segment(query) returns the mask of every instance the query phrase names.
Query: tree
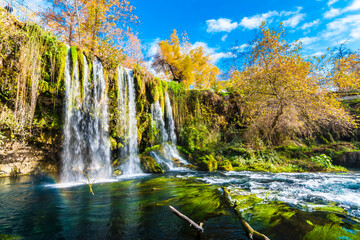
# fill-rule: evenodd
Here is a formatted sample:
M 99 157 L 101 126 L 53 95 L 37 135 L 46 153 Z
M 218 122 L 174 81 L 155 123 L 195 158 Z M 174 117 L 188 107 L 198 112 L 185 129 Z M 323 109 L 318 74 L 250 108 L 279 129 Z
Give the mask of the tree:
M 124 53 L 126 54 L 126 57 L 122 65 L 129 68 L 133 68 L 135 65 L 139 64 L 140 66 L 144 62 L 141 43 L 139 38 L 135 34 L 129 33 L 128 35 L 128 39 L 123 49 L 124 49 Z
M 111 52 L 117 51 L 117 55 L 121 54 L 121 49 L 124 45 L 124 43 L 132 33 L 131 25 L 138 23 L 138 17 L 132 12 L 136 9 L 126 0 L 49 0 L 52 4 L 52 8 L 47 9 L 44 13 L 41 14 L 43 20 L 52 31 L 59 36 L 70 45 L 75 44 L 92 51 L 100 57 L 104 54 L 104 49 L 111 49 Z
M 289 44 L 283 39 L 284 34 L 284 30 L 280 24 L 279 30 L 267 28 L 263 22 L 260 29 L 260 35 L 253 42 L 252 52 L 248 57 L 248 62 L 243 71 L 233 71 L 231 75 L 230 83 L 232 87 L 242 92 L 244 101 L 248 109 L 248 121 L 250 125 L 247 131 L 246 136 L 250 139 L 258 138 L 268 144 L 279 144 L 288 137 L 295 134 L 300 135 L 310 135 L 315 131 L 319 132 L 322 129 L 332 130 L 344 133 L 351 127 L 349 115 L 344 110 L 334 96 L 325 89 L 320 87 L 318 83 L 317 75 L 313 73 L 314 66 L 311 62 L 304 59 L 299 52 L 301 46 L 299 43 Z
M 360 88 L 360 51 L 354 51 L 346 47 L 346 42 L 339 44 L 339 46 L 332 49 L 328 49 L 326 53 L 318 57 L 314 57 L 315 63 L 317 68 L 317 72 L 320 76 L 319 78 L 320 82 L 319 83 L 328 88 L 340 92 Z
M 219 89 L 219 84 L 218 77 L 220 72 L 218 68 L 213 63 L 212 65 L 210 57 L 204 50 L 202 46 L 194 48 L 190 42 L 186 34 L 183 34 L 183 38 L 181 42 L 178 36 L 176 30 L 173 30 L 169 40 L 160 41 L 158 53 L 156 55 L 153 65 L 158 72 L 163 72 L 168 78 L 181 83 L 186 87 L 192 86 L 195 88 L 208 88 Z
M 72 45 L 75 42 L 81 42 L 81 36 L 80 32 L 81 24 L 82 20 L 80 16 L 84 16 L 84 0 L 50 0 L 53 6 L 52 8 L 49 8 L 44 12 L 40 14 L 42 20 L 50 29 L 54 34 L 60 36 L 68 45 Z M 77 35 L 77 41 L 74 36 Z
M 328 77 L 332 86 L 338 90 L 345 90 L 352 89 L 360 87 L 360 52 L 354 52 L 347 55 L 341 57 L 334 60 L 333 67 L 328 73 Z

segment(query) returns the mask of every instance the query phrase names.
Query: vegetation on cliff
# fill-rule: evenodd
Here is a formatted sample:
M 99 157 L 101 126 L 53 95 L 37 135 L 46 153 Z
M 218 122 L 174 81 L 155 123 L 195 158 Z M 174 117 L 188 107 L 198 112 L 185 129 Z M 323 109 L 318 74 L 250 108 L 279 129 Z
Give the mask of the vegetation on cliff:
M 145 68 L 138 65 L 133 68 L 133 73 L 136 91 L 136 106 L 138 129 L 138 141 L 140 154 L 160 144 L 159 132 L 151 116 L 151 104 L 159 100 L 162 112 L 166 113 L 165 95 L 169 92 L 178 138 L 178 148 L 197 169 L 206 171 L 223 170 L 297 171 L 316 170 L 344 170 L 333 166 L 331 162 L 341 163 L 341 154 L 358 151 L 357 134 L 353 117 L 337 99 L 338 95 L 325 89 L 323 76 L 313 63 L 302 57 L 299 53 L 300 46 L 288 44 L 283 38 L 283 30 L 270 30 L 264 24 L 243 69 L 233 69 L 230 80 L 218 87 L 218 69 L 209 62 L 209 58 L 201 48 L 192 49 L 185 37 L 185 45 L 181 44 L 175 30 L 171 37 L 171 41 L 161 41 L 157 66 L 179 80 L 167 82 L 152 75 Z M 69 48 L 50 33 L 33 24 L 20 22 L 1 9 L 0 26 L 5 30 L 0 33 L 0 51 L 1 111 L 0 120 L 1 132 L 11 139 L 16 139 L 45 148 L 61 149 L 63 120 L 64 78 L 64 70 Z M 78 68 L 82 99 L 84 99 L 84 61 L 82 56 L 86 57 L 91 75 L 91 62 L 96 57 L 100 57 L 104 62 L 104 73 L 108 98 L 110 138 L 114 167 L 121 165 L 118 153 L 124 142 L 124 128 L 119 120 L 118 99 L 118 64 L 127 61 L 126 57 L 112 58 L 110 54 L 106 59 L 90 48 L 79 45 L 70 47 L 71 72 Z M 356 53 L 341 60 L 335 61 L 331 77 L 327 77 L 327 86 L 354 87 Z M 162 172 L 161 166 L 156 165 L 150 156 L 143 156 L 143 166 L 149 171 Z M 207 79 L 201 77 L 203 72 L 212 72 Z M 344 145 L 342 149 L 333 151 L 333 146 Z M 353 141 L 346 145 L 340 141 Z M 339 64 L 347 59 L 349 64 Z M 165 114 L 165 125 L 169 123 Z M 221 90 L 226 84 L 226 89 Z

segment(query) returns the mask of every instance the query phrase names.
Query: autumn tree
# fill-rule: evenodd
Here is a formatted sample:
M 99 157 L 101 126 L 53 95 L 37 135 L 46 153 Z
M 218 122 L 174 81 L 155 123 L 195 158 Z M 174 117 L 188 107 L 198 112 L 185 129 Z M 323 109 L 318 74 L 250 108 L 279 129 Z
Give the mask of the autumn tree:
M 339 90 L 344 91 L 342 90 L 356 89 L 360 88 L 360 52 L 352 52 L 334 59 L 332 67 L 328 73 L 327 77 L 329 80 L 330 85 L 334 88 L 339 91 Z
M 360 51 L 354 51 L 346 47 L 346 41 L 338 46 L 332 49 L 328 48 L 327 52 L 321 56 L 313 57 L 313 62 L 316 66 L 316 72 L 319 76 L 319 83 L 325 87 L 333 90 L 337 92 L 342 92 L 360 88 Z
M 80 18 L 84 16 L 84 0 L 50 0 L 52 7 L 47 9 L 45 12 L 40 13 L 42 20 L 50 29 L 53 33 L 59 36 L 69 45 L 71 45 L 75 42 L 81 42 L 81 36 L 80 31 L 82 19 Z
M 135 9 L 128 0 L 49 0 L 53 6 L 41 14 L 43 20 L 52 31 L 58 35 L 70 45 L 75 44 L 79 46 L 92 51 L 100 57 L 107 56 L 120 55 L 124 46 L 126 41 L 131 41 L 133 37 L 131 26 L 138 23 L 138 17 L 133 13 Z
M 219 74 L 219 70 L 211 61 L 210 57 L 201 46 L 199 47 L 193 47 L 186 34 L 184 34 L 181 42 L 178 36 L 176 30 L 173 30 L 169 40 L 160 41 L 158 44 L 159 48 L 158 52 L 155 57 L 153 65 L 157 71 L 165 74 L 168 78 L 181 83 L 186 87 L 192 86 L 195 88 L 211 88 L 215 89 L 219 88 L 219 83 L 218 78 Z
M 132 33 L 128 33 L 127 40 L 124 47 L 123 48 L 126 55 L 126 57 L 122 65 L 129 68 L 133 68 L 136 64 L 142 65 L 144 61 L 144 57 L 142 51 L 142 47 L 141 42 L 137 35 Z
M 310 61 L 306 61 L 301 55 L 299 51 L 301 47 L 300 43 L 289 44 L 283 38 L 284 34 L 284 30 L 280 24 L 280 29 L 268 29 L 263 22 L 260 31 L 260 35 L 253 42 L 252 52 L 248 57 L 248 62 L 243 71 L 232 71 L 231 76 L 230 83 L 233 88 L 242 93 L 243 100 L 248 110 L 248 120 L 249 126 L 245 135 L 246 137 L 254 142 L 255 138 L 260 139 L 267 144 L 279 144 L 289 137 L 304 135 L 308 136 L 315 132 L 321 132 L 321 130 L 331 131 L 344 134 L 351 128 L 351 119 L 332 94 L 328 94 L 328 90 L 319 86 L 317 76 L 313 71 L 314 66 Z

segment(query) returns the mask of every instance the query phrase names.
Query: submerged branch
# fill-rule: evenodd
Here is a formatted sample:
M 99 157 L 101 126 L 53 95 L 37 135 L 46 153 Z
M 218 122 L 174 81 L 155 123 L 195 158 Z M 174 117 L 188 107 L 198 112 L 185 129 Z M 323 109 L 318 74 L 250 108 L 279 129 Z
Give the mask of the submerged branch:
M 192 220 L 174 208 L 175 207 L 169 206 L 170 210 L 176 215 L 180 218 L 181 218 L 188 222 L 190 225 L 192 227 L 199 232 L 203 232 L 204 231 L 203 227 L 202 229 L 203 223 L 197 224 Z
M 237 207 L 239 206 L 235 200 L 234 204 L 232 203 L 230 194 L 229 190 L 225 187 L 221 188 L 223 189 L 225 197 L 229 205 L 233 208 L 235 213 L 240 220 L 242 226 L 246 232 L 250 240 L 271 240 L 266 236 L 256 231 L 244 220 L 239 209 Z

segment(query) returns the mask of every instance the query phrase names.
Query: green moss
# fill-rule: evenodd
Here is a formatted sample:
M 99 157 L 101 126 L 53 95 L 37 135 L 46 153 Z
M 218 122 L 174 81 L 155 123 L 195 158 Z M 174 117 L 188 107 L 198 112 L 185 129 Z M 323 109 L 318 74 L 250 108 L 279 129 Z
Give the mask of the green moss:
M 220 163 L 218 169 L 220 170 L 229 171 L 233 171 L 233 168 L 231 162 L 229 160 L 225 160 L 221 162 Z
M 145 74 L 146 74 L 143 69 L 139 66 L 137 64 L 133 70 L 134 82 L 136 89 L 136 94 L 140 97 L 144 96 L 146 93 L 146 89 L 145 82 L 147 79 L 145 78 Z
M 179 83 L 175 81 L 171 81 L 168 83 L 168 87 L 170 91 L 171 91 L 173 95 L 179 96 L 183 94 L 185 90 L 184 90 L 183 86 Z
M 24 239 L 23 237 L 19 236 L 10 235 L 4 234 L 0 234 L 0 239 L 5 240 L 19 240 Z
M 80 86 L 80 90 L 81 98 L 83 101 L 85 97 L 84 94 L 84 84 L 85 80 L 84 78 L 85 76 L 84 71 L 84 54 L 82 50 L 78 47 L 77 48 L 77 52 L 78 58 L 77 57 L 78 66 L 79 76 Z
M 67 53 L 68 55 L 68 50 L 66 45 L 62 43 L 60 43 L 60 45 L 56 54 L 56 59 L 57 65 L 56 63 L 57 69 L 57 88 L 61 90 L 61 86 L 63 86 L 64 80 L 64 72 L 66 63 Z
M 75 70 L 75 66 L 77 66 L 77 64 L 78 56 L 76 47 L 72 47 L 74 46 L 70 47 L 71 59 L 71 63 L 70 61 L 71 67 L 71 76 L 73 76 Z
M 338 225 L 328 224 L 324 224 L 326 225 L 321 225 L 315 226 L 315 228 L 310 232 L 305 235 L 303 239 L 306 240 L 315 240 L 313 239 L 320 240 L 328 240 L 349 239 L 359 239 L 359 235 L 354 233 L 350 232 Z
M 141 166 L 142 170 L 146 173 L 162 173 L 164 172 L 160 165 L 151 157 L 149 156 L 141 156 L 140 159 Z
M 154 145 L 156 146 L 149 147 L 144 150 L 142 154 L 144 154 L 148 153 L 152 151 L 159 151 L 160 150 L 162 146 L 160 145 Z
M 117 148 L 117 143 L 115 139 L 111 137 L 110 138 L 111 150 L 113 150 Z
M 212 155 L 206 155 L 200 158 L 199 157 L 199 162 L 198 164 L 199 170 L 213 172 L 211 171 L 217 170 L 217 162 Z

